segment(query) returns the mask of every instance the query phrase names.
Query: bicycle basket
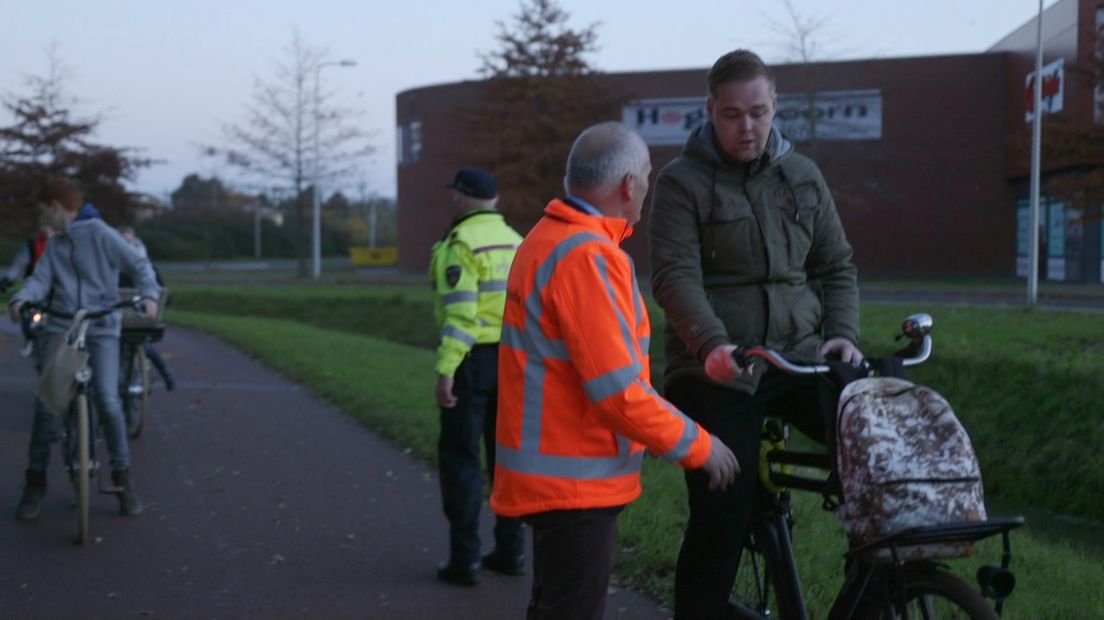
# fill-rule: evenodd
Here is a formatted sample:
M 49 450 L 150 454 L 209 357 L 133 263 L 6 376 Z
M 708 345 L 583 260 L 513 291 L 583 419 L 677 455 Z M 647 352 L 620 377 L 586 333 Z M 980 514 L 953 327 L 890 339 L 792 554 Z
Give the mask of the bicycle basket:
M 158 305 L 157 316 L 153 319 L 148 319 L 131 307 L 124 308 L 122 311 L 122 326 L 124 330 L 133 329 L 159 328 L 163 329 L 163 324 L 162 317 L 164 309 L 168 296 L 168 288 L 163 288 L 160 296 L 157 301 Z M 139 294 L 137 289 L 132 287 L 121 287 L 118 289 L 120 301 L 130 299 Z

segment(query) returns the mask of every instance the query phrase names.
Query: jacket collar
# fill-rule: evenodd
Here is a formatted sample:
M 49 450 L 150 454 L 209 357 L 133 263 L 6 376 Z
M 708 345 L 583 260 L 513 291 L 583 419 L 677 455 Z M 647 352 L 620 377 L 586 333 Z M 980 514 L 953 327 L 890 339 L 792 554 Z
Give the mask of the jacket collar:
M 545 216 L 590 229 L 608 238 L 615 243 L 619 245 L 632 234 L 633 230 L 632 226 L 627 219 L 621 218 L 591 215 L 564 200 L 554 198 L 545 208 Z
M 458 225 L 462 222 L 480 215 L 496 215 L 500 217 L 502 216 L 497 210 L 491 209 L 478 209 L 463 213 L 455 219 L 452 224 L 452 228 Z
M 783 135 L 777 127 L 772 127 L 763 154 L 755 161 L 747 163 L 735 162 L 720 150 L 716 142 L 714 127 L 712 121 L 706 121 L 704 124 L 693 130 L 683 150 L 683 154 L 695 157 L 715 166 L 744 171 L 750 176 L 777 162 L 793 151 L 793 143 Z

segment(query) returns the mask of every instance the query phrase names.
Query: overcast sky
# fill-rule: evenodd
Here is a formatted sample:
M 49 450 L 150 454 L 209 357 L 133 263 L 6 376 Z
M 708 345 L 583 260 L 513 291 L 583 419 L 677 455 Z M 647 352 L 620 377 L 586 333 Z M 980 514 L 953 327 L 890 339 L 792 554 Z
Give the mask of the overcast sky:
M 327 48 L 332 59 L 356 59 L 357 67 L 325 69 L 324 86 L 337 92 L 339 102 L 364 110 L 378 151 L 363 173 L 368 192 L 395 195 L 394 99 L 397 92 L 420 86 L 478 78 L 479 52 L 494 49 L 495 21 L 508 21 L 520 8 L 520 0 L 386 0 L 0 0 L 0 95 L 25 94 L 24 76 L 45 74 L 48 48 L 55 43 L 68 74 L 66 89 L 82 100 L 77 113 L 106 113 L 96 139 L 109 145 L 134 147 L 164 163 L 141 172 L 132 187 L 164 198 L 188 173 L 226 174 L 198 154 L 196 143 L 220 143 L 222 124 L 240 121 L 255 78 L 270 79 L 295 29 L 309 45 Z M 591 58 L 599 69 L 609 72 L 707 67 L 723 52 L 739 47 L 755 49 L 770 62 L 786 61 L 785 38 L 773 31 L 771 23 L 791 23 L 780 0 L 634 0 L 560 0 L 576 28 L 598 22 L 600 51 Z M 801 16 L 823 18 L 821 39 L 826 56 L 835 59 L 981 52 L 1035 16 L 1039 0 L 792 0 Z M 0 112 L 0 124 L 11 121 Z

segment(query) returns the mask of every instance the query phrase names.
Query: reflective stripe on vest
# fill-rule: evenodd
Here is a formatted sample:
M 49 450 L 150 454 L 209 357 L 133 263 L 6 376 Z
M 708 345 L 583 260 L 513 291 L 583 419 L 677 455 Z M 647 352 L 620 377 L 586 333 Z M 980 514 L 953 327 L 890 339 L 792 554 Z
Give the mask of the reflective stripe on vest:
M 461 292 L 456 292 L 445 294 L 440 297 L 440 303 L 443 306 L 455 303 L 472 302 L 477 302 L 477 293 L 465 291 L 459 291 Z
M 452 325 L 445 325 L 440 334 L 440 338 L 451 337 L 466 344 L 470 347 L 476 343 L 476 338 L 464 331 Z
M 487 281 L 479 282 L 478 286 L 478 290 L 480 293 L 487 292 L 498 292 L 507 290 L 507 280 L 495 280 L 493 281 Z

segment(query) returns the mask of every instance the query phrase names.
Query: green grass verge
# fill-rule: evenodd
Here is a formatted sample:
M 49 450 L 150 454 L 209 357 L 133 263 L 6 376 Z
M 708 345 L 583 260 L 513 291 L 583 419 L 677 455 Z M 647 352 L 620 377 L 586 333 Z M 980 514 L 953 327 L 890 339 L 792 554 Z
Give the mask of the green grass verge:
M 937 307 L 931 310 L 935 320 L 935 346 L 932 362 L 909 371 L 915 381 L 934 387 L 947 398 L 970 433 L 980 460 L 987 493 L 1057 512 L 1104 521 L 1104 416 L 1100 413 L 1104 395 L 1104 325 L 1101 315 L 1020 308 Z M 907 310 L 897 305 L 863 304 L 863 346 L 866 351 L 884 354 L 892 332 Z
M 1099 405 L 1104 399 L 1104 321 L 1096 314 L 1012 308 L 923 307 L 911 308 L 897 304 L 863 304 L 863 350 L 872 355 L 886 355 L 894 350 L 893 336 L 906 313 L 926 309 L 936 317 L 934 361 L 910 372 L 913 378 L 940 391 L 948 398 L 971 434 L 982 465 L 988 494 L 1060 514 L 1104 520 L 1104 420 Z M 312 285 L 275 287 L 174 287 L 172 308 L 231 315 L 291 319 L 318 327 L 384 339 L 430 350 L 436 341 L 429 287 Z M 657 386 L 663 368 L 662 337 L 663 315 L 653 305 L 652 368 Z
M 172 323 L 202 329 L 250 353 L 295 381 L 302 382 L 349 414 L 429 463 L 434 463 L 437 428 L 436 408 L 433 402 L 432 352 L 426 349 L 285 320 L 204 314 L 173 308 L 168 315 Z M 670 604 L 674 562 L 686 517 L 685 493 L 680 469 L 649 458 L 644 467 L 644 496 L 628 508 L 619 522 L 618 576 L 621 582 Z M 1014 533 L 1014 565 L 1019 585 L 1005 612 L 1008 618 L 1057 618 L 1090 617 L 1104 613 L 1104 596 L 1098 586 L 1104 579 L 1100 558 L 1066 543 L 1043 540 L 1026 531 Z M 839 587 L 844 539 L 835 518 L 819 509 L 819 498 L 800 493 L 795 499 L 797 555 L 810 610 L 826 610 Z M 972 583 L 972 573 L 979 564 L 999 562 L 998 540 L 985 541 L 976 558 L 950 563 Z

